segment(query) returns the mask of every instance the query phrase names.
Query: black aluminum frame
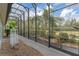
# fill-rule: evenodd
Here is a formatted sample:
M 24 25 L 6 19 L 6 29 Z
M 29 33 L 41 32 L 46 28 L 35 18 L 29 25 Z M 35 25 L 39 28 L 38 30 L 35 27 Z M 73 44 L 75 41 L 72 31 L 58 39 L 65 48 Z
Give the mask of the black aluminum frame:
M 50 33 L 50 13 L 58 11 L 71 6 L 77 4 L 77 3 L 72 4 L 64 7 L 62 8 L 60 8 L 51 12 L 50 11 L 50 5 L 52 4 L 48 3 L 47 4 L 49 12 L 48 15 L 49 24 L 49 28 L 47 29 L 49 29 L 48 33 L 49 31 L 48 38 L 48 47 L 52 47 L 54 48 L 65 52 L 63 49 L 54 47 L 55 46 L 51 46 L 51 42 L 50 44 L 51 40 Z M 33 9 L 34 7 L 35 15 L 35 42 L 37 42 L 37 4 L 36 3 L 32 3 Z M 24 6 L 24 5 L 17 3 L 19 5 L 23 7 L 24 7 L 24 8 L 28 14 L 28 40 L 29 38 L 29 28 L 30 30 L 29 25 L 30 25 L 29 22 L 29 13 L 30 9 L 29 8 Z M 25 14 L 23 13 L 22 12 L 23 16 L 24 22 L 25 20 Z M 76 54 L 66 51 L 67 52 L 71 54 L 72 55 L 76 55 Z M 24 23 L 24 33 L 25 31 L 25 21 Z M 21 10 L 20 10 L 16 8 L 16 10 L 23 11 Z M 22 35 L 25 36 L 25 35 L 26 34 Z M 79 50 L 78 49 L 78 51 L 79 51 Z

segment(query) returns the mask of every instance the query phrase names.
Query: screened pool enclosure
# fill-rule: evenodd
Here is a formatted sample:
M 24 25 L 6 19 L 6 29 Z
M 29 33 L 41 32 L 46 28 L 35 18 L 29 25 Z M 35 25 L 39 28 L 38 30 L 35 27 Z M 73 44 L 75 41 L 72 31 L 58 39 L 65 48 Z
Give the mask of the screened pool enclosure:
M 6 32 L 1 30 L 5 29 L 4 30 L 12 29 L 9 31 L 11 32 L 7 34 L 8 36 L 6 37 L 10 37 L 10 45 L 12 45 L 18 43 L 18 38 L 17 40 L 16 34 L 17 34 L 24 37 L 24 38 L 28 38 L 28 40 L 32 40 L 39 43 L 44 45 L 48 47 L 49 48 L 51 47 L 63 52 L 67 53 L 71 55 L 79 55 L 79 4 L 77 3 L 69 3 L 71 4 L 67 3 L 12 3 L 9 7 L 8 9 L 10 10 L 6 12 L 8 12 L 7 20 L 3 23 L 3 21 L 1 26 L 0 24 L 0 46 L 2 42 L 1 43 L 3 36 L 4 38 L 4 34 L 2 33 Z M 14 43 L 12 43 L 13 41 L 14 38 L 16 42 Z M 15 27 L 12 27 L 13 26 Z

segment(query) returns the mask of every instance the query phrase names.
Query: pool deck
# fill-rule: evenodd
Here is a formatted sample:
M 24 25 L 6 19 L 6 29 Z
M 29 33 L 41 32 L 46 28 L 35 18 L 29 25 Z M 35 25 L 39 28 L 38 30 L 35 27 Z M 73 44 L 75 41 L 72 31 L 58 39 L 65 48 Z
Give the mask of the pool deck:
M 50 47 L 49 49 L 48 47 L 41 44 L 32 40 L 31 40 L 19 35 L 17 35 L 18 39 L 19 39 L 25 43 L 27 45 L 39 51 L 40 52 L 45 56 L 70 56 L 70 55 L 63 52 L 62 52 Z

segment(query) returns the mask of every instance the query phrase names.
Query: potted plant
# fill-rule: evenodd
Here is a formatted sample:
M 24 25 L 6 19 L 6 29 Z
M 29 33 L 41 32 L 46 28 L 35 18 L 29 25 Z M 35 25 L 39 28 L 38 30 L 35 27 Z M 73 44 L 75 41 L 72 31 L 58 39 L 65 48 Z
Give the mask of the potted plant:
M 15 28 L 16 28 L 16 21 L 14 20 L 9 20 L 6 25 L 6 27 L 5 31 L 7 36 L 9 36 L 11 30 Z

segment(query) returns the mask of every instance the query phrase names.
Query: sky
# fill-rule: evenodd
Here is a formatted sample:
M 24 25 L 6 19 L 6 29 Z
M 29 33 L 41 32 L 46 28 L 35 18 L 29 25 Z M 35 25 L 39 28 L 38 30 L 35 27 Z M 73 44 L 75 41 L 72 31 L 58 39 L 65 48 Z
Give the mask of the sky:
M 79 19 L 78 15 L 79 17 L 79 4 L 76 4 L 76 5 L 66 8 L 63 9 L 55 12 L 50 14 L 53 14 L 55 16 L 62 17 L 66 19 L 75 19 L 73 18 Z M 51 9 L 56 10 L 71 4 L 72 3 L 52 3 L 50 6 Z M 39 3 L 41 4 L 37 4 L 37 15 L 41 16 L 43 13 L 43 9 L 48 9 L 47 5 L 44 3 Z M 23 3 L 24 6 L 30 8 L 30 17 L 32 17 L 36 14 L 34 14 L 34 9 L 31 3 Z M 24 10 L 25 12 L 25 10 L 21 5 L 19 8 L 19 5 L 15 4 L 14 4 L 11 6 L 17 8 L 17 7 L 20 9 Z M 20 13 L 18 10 L 17 13 Z M 16 10 L 11 10 L 14 11 Z M 27 16 L 27 12 L 26 15 Z M 26 17 L 26 18 L 27 18 L 28 17 Z

